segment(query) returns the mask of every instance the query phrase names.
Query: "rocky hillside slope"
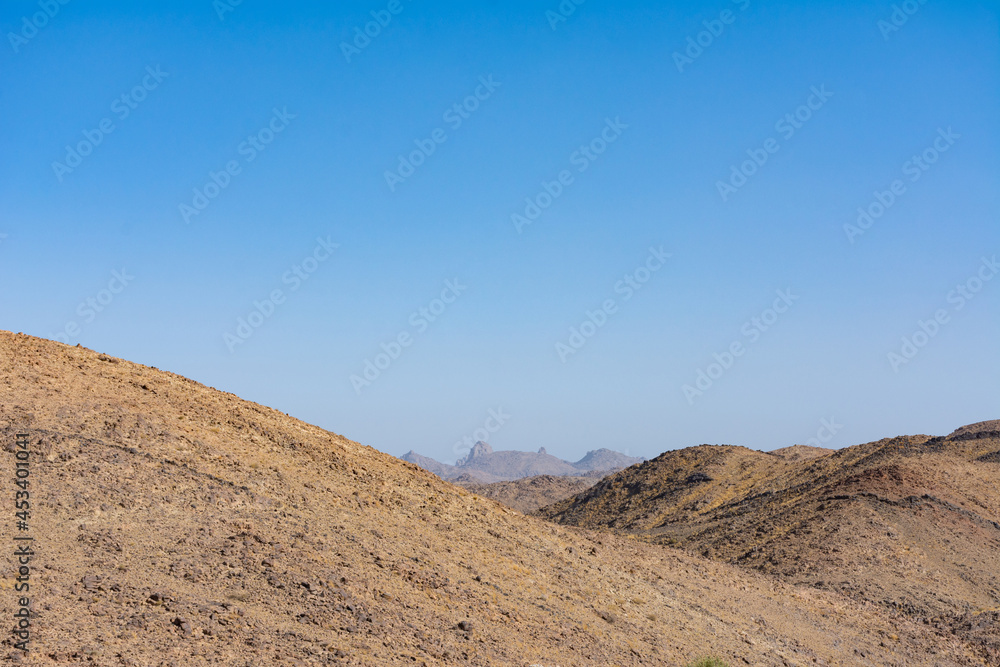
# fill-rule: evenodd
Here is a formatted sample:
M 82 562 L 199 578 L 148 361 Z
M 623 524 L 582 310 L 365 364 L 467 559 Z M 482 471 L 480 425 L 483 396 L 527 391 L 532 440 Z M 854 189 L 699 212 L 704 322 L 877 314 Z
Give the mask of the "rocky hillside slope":
M 0 331 L 0 439 L 5 445 L 3 468 L 11 505 L 15 433 L 29 433 L 31 457 L 31 528 L 37 542 L 31 577 L 33 651 L 30 664 L 168 667 L 211 665 L 391 665 L 574 666 L 677 665 L 711 652 L 736 665 L 983 665 L 968 642 L 838 593 L 792 585 L 769 576 L 615 535 L 562 527 L 524 515 L 446 483 L 420 468 L 283 414 L 173 374 L 62 344 Z M 10 554 L 0 557 L 5 614 L 10 613 L 17 570 Z M 8 636 L 0 644 L 0 662 L 18 664 Z M 4 521 L 4 539 L 11 545 L 12 522 Z
M 1000 434 L 994 421 L 963 427 L 947 437 L 903 436 L 829 452 L 763 453 L 740 447 L 708 445 L 670 452 L 607 478 L 581 494 L 541 510 L 539 514 L 561 524 L 614 530 L 781 577 L 786 582 L 834 591 L 893 610 L 977 642 L 982 655 L 1000 665 Z

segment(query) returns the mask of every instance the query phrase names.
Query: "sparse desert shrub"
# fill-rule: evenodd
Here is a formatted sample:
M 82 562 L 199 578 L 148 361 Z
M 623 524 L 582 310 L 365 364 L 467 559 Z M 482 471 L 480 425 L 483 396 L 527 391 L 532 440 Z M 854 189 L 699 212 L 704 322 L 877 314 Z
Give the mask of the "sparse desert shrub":
M 597 610 L 596 613 L 609 624 L 615 624 L 618 620 L 616 615 L 610 612 L 602 610 Z
M 687 667 L 729 667 L 726 663 L 719 659 L 714 657 L 703 657 L 693 662 L 689 663 Z

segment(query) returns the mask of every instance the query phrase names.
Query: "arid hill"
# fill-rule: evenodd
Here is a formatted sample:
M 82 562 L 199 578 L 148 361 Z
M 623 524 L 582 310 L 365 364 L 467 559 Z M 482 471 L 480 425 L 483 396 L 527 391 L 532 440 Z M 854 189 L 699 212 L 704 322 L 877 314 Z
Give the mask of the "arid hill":
M 15 433 L 27 432 L 30 443 L 31 534 L 37 539 L 30 577 L 33 612 L 30 663 L 191 667 L 203 665 L 394 665 L 571 666 L 678 665 L 713 652 L 733 665 L 985 665 L 967 641 L 834 592 L 793 585 L 770 576 L 607 533 L 562 527 L 524 515 L 444 482 L 424 470 L 278 412 L 172 374 L 75 347 L 0 331 L 0 438 L 5 444 L 8 512 L 12 509 Z M 11 613 L 16 566 L 10 553 L 0 559 L 5 614 Z M 8 633 L 0 648 L 0 660 L 19 663 Z M 4 521 L 9 546 L 13 525 Z
M 630 456 L 604 448 L 588 452 L 583 458 L 576 462 L 569 462 L 548 454 L 543 446 L 536 452 L 509 450 L 494 451 L 487 442 L 477 441 L 471 448 L 468 454 L 454 465 L 445 464 L 419 454 L 412 450 L 400 458 L 424 468 L 444 479 L 451 481 L 467 477 L 479 484 L 487 484 L 536 476 L 590 476 L 598 473 L 602 476 L 640 462 L 645 459 Z
M 471 492 L 497 501 L 520 512 L 527 513 L 575 495 L 591 487 L 599 481 L 601 477 L 579 477 L 542 475 L 515 480 L 483 484 L 469 478 L 458 478 L 451 481 Z
M 771 455 L 781 458 L 788 461 L 799 461 L 816 458 L 830 454 L 837 450 L 825 448 L 802 445 L 794 445 L 765 452 Z
M 947 437 L 911 436 L 898 437 L 811 456 L 783 456 L 730 446 L 701 446 L 671 452 L 606 478 L 584 493 L 538 511 L 540 515 L 562 524 L 614 530 L 781 577 L 785 582 L 845 593 L 855 599 L 871 602 L 978 642 L 983 655 L 1000 665 L 1000 435 L 994 421 L 963 427 Z

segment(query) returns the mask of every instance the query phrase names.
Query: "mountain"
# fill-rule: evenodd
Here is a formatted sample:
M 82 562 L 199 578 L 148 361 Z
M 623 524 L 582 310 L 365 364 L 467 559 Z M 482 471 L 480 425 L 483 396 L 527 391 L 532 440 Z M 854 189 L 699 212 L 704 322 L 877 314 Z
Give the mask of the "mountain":
M 759 452 L 740 447 L 706 445 L 665 453 L 655 459 L 612 475 L 580 494 L 540 510 L 538 514 L 563 525 L 610 529 L 779 577 L 787 583 L 840 592 L 967 638 L 993 664 L 1000 664 L 1000 446 L 1000 431 L 994 421 L 962 427 L 947 437 L 900 436 L 830 452 Z
M 414 464 L 444 479 L 452 477 L 455 467 L 418 454 L 411 449 L 408 453 L 399 458 L 403 460 Z
M 626 468 L 646 459 L 631 457 L 625 454 L 601 447 L 601 449 L 589 451 L 583 458 L 572 465 L 579 470 L 586 471 L 614 471 Z
M 490 449 L 489 453 L 482 453 L 475 457 L 471 456 L 459 462 L 455 468 L 455 472 L 477 477 L 485 482 L 503 481 L 541 475 L 565 476 L 581 473 L 573 464 L 548 454 L 541 454 L 534 452 L 510 451 L 500 451 L 494 452 Z
M 411 450 L 402 459 L 420 466 L 444 479 L 449 480 L 467 476 L 479 484 L 486 484 L 538 476 L 583 476 L 595 473 L 606 473 L 616 471 L 644 460 L 607 449 L 591 450 L 579 461 L 572 463 L 548 454 L 543 446 L 536 452 L 507 450 L 495 452 L 488 443 L 477 441 L 466 456 L 453 466 L 422 456 Z
M 467 456 L 459 460 L 456 465 L 460 467 L 478 462 L 482 462 L 488 459 L 495 452 L 489 444 L 478 440 L 470 450 Z
M 734 665 L 984 665 L 969 640 L 849 598 L 619 535 L 560 526 L 521 514 L 445 482 L 420 468 L 279 412 L 173 374 L 76 347 L 0 331 L 0 441 L 4 442 L 8 509 L 13 513 L 13 475 L 17 433 L 27 434 L 31 501 L 28 532 L 38 544 L 30 564 L 31 664 L 85 663 L 104 666 L 297 665 L 645 666 L 682 664 L 711 653 Z M 10 554 L 0 560 L 1 583 L 10 594 L 19 573 Z M 0 646 L 0 659 L 14 665 L 25 661 L 7 637 Z

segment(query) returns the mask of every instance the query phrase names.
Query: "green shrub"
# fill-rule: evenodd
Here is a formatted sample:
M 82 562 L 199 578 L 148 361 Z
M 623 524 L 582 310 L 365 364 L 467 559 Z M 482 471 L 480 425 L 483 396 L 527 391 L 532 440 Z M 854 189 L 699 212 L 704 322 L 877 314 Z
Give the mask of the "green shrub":
M 689 663 L 687 667 L 728 667 L 726 663 L 719 659 L 714 657 L 703 657 L 693 662 Z

